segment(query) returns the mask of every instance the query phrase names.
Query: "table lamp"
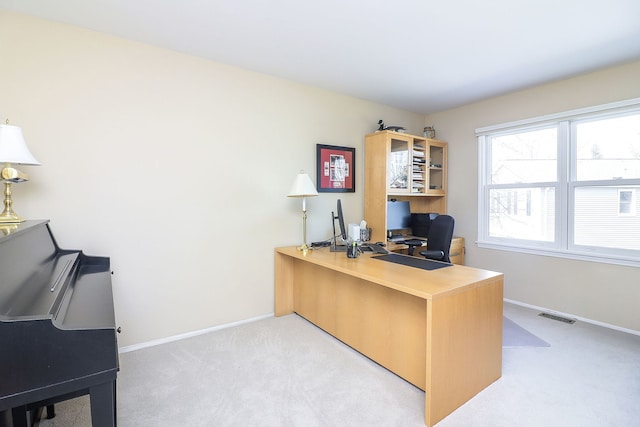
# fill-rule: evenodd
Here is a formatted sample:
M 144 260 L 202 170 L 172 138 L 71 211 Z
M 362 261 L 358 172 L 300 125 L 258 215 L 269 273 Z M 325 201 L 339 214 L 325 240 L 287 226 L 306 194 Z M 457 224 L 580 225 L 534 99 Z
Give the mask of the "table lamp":
M 287 197 L 293 197 L 302 198 L 303 226 L 303 244 L 296 249 L 307 252 L 311 248 L 307 245 L 306 234 L 306 221 L 307 217 L 306 204 L 306 197 L 318 196 L 318 193 L 308 174 L 304 173 L 304 171 L 301 171 L 296 177 L 289 193 Z
M 20 127 L 8 125 L 8 119 L 6 124 L 0 124 L 0 164 L 5 163 L 0 173 L 0 181 L 4 183 L 4 209 L 0 216 L 0 224 L 13 224 L 25 221 L 14 212 L 12 207 L 13 203 L 12 198 L 11 187 L 12 183 L 17 183 L 26 181 L 30 178 L 26 174 L 12 167 L 12 164 L 35 165 L 40 164 L 33 156 L 27 147 Z

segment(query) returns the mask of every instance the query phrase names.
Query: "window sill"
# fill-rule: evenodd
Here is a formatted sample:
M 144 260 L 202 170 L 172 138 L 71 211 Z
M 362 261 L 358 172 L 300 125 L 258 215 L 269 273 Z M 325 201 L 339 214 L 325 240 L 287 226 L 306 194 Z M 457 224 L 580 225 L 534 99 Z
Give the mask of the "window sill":
M 585 261 L 636 267 L 640 267 L 640 259 L 634 258 L 628 258 L 611 255 L 596 255 L 592 253 L 535 247 L 530 247 L 519 245 L 512 245 L 508 244 L 482 241 L 477 241 L 476 244 L 479 248 L 516 252 L 536 255 L 570 259 Z

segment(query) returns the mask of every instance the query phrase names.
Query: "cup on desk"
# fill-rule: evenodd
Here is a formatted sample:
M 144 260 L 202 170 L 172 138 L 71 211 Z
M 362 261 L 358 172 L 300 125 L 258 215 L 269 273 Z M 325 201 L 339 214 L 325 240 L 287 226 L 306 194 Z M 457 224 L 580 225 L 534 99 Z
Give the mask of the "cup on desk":
M 346 254 L 348 258 L 356 258 L 359 256 L 360 252 L 356 241 L 353 241 L 349 240 L 347 247 Z
M 371 232 L 371 228 L 361 228 L 360 231 L 360 241 L 365 242 L 369 241 L 370 239 Z

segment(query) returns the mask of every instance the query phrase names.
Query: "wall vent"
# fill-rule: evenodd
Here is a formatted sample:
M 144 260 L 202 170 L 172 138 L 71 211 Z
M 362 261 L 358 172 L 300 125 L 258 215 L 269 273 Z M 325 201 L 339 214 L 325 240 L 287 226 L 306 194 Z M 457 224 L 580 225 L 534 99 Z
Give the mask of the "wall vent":
M 543 317 L 562 322 L 566 323 L 571 324 L 575 323 L 576 320 L 567 318 L 552 314 L 548 313 L 540 313 L 539 316 Z

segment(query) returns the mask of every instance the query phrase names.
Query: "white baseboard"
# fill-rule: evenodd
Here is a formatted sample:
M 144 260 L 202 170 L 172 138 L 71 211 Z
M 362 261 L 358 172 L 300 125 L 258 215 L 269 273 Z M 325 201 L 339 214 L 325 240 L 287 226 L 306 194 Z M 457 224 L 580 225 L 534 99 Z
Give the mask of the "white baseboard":
M 542 307 L 537 306 L 517 301 L 504 298 L 504 301 L 510 303 L 543 312 L 545 312 L 564 317 L 578 320 L 587 323 L 631 334 L 640 336 L 640 331 L 624 328 L 617 326 L 578 316 L 568 313 L 561 312 Z
M 268 318 L 274 316 L 274 313 L 269 314 L 226 324 L 173 336 L 132 345 L 119 348 L 119 353 L 124 353 L 163 344 L 188 338 L 211 332 L 228 328 Z M 543 307 L 533 305 L 510 299 L 504 298 L 505 302 L 543 312 L 546 312 L 564 317 L 571 318 L 587 323 L 635 335 L 640 336 L 640 331 L 624 328 L 617 326 L 574 315 L 569 313 L 560 312 Z
M 204 329 L 168 337 L 128 346 L 120 347 L 119 349 L 119 353 L 124 353 L 141 349 L 155 346 L 192 337 L 215 331 L 216 331 L 264 319 L 275 316 L 271 313 L 266 315 L 256 317 L 239 321 Z

